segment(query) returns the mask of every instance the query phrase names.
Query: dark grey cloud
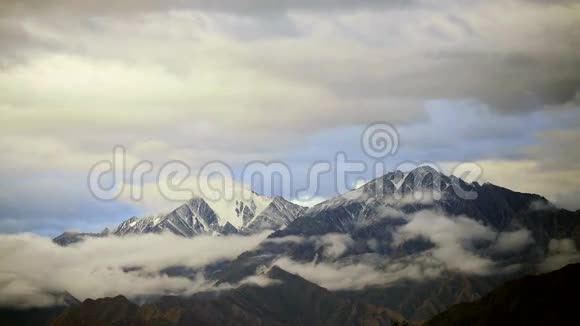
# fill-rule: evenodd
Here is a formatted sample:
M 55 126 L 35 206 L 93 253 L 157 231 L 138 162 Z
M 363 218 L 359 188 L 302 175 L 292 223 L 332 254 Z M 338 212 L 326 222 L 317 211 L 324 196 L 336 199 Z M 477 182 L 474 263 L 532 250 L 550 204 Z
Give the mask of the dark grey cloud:
M 59 14 L 79 13 L 100 14 L 110 14 L 167 10 L 187 9 L 231 13 L 250 15 L 269 13 L 281 13 L 289 11 L 302 11 L 331 12 L 353 10 L 359 9 L 364 10 L 411 8 L 439 8 L 442 4 L 436 1 L 416 0 L 361 0 L 357 1 L 349 0 L 247 0 L 240 1 L 222 0 L 209 1 L 199 0 L 176 0 L 172 1 L 156 0 L 120 0 L 106 3 L 96 0 L 82 0 L 78 1 L 56 0 L 37 1 L 33 0 L 4 0 L 0 5 L 0 13 L 9 15 L 54 13 Z M 520 0 L 514 2 L 528 3 L 538 5 L 573 5 L 578 2 L 574 0 Z M 468 25 L 459 18 L 451 16 L 451 20 L 470 31 Z M 469 1 L 455 0 L 447 3 L 455 4 L 476 3 L 481 1 Z
M 504 113 L 516 113 L 543 109 L 545 105 L 555 105 L 550 108 L 567 108 L 558 104 L 566 103 L 574 99 L 580 87 L 580 75 L 575 72 L 580 65 L 580 55 L 574 52 L 553 55 L 549 57 L 538 57 L 531 54 L 505 54 L 490 52 L 469 53 L 461 52 L 433 53 L 405 60 L 399 64 L 409 65 L 399 73 L 393 73 L 388 69 L 375 69 L 379 66 L 388 67 L 393 64 L 388 58 L 365 62 L 361 57 L 349 70 L 348 61 L 333 67 L 320 66 L 315 70 L 302 71 L 296 70 L 284 72 L 291 74 L 303 74 L 298 78 L 311 79 L 321 76 L 329 86 L 344 94 L 355 96 L 376 96 L 380 94 L 396 97 L 415 97 L 429 99 L 447 98 L 458 99 L 475 98 Z M 422 64 L 423 69 L 413 67 L 413 60 Z
M 40 51 L 59 51 L 63 49 L 62 45 L 46 39 L 40 39 L 30 32 L 22 22 L 16 18 L 12 18 L 4 19 L 0 18 L 0 70 L 10 66 L 26 63 L 27 57 L 31 52 Z
M 269 13 L 283 13 L 291 10 L 306 11 L 321 11 L 326 12 L 339 10 L 395 8 L 411 6 L 418 1 L 412 0 L 366 0 L 362 1 L 340 0 L 280 0 L 276 1 L 264 0 L 249 0 L 239 1 L 221 0 L 211 1 L 195 0 L 191 1 L 181 0 L 174 1 L 152 0 L 122 0 L 105 3 L 101 1 L 89 0 L 74 1 L 60 0 L 35 1 L 31 0 L 20 1 L 15 0 L 7 0 L 0 3 L 0 11 L 6 15 L 32 15 L 49 13 L 54 14 L 82 13 L 95 14 L 106 14 L 133 13 L 165 10 L 186 9 L 231 13 L 249 15 Z

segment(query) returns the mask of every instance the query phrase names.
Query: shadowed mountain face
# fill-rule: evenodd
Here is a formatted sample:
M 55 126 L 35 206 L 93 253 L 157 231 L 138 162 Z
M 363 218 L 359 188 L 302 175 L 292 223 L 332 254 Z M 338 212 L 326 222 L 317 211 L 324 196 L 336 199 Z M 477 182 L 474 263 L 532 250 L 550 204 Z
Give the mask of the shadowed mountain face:
M 64 311 L 68 307 L 73 307 L 78 305 L 81 303 L 67 291 L 62 293 L 55 293 L 54 297 L 56 305 L 47 307 L 25 308 L 16 308 L 0 307 L 0 325 L 5 326 L 32 326 L 47 325 Z
M 139 306 L 130 302 L 124 297 L 119 297 L 85 301 L 81 305 L 67 309 L 53 322 L 53 326 L 80 325 L 93 326 L 102 325 L 390 325 L 391 318 L 400 319 L 399 315 L 387 309 L 359 303 L 339 296 L 286 271 L 274 266 L 266 275 L 276 283 L 266 287 L 260 287 L 249 285 L 217 294 L 213 293 L 199 294 L 192 298 L 163 297 L 155 302 Z
M 580 264 L 574 264 L 557 271 L 537 276 L 529 276 L 506 283 L 477 301 L 458 304 L 431 319 L 426 325 L 430 326 L 489 325 L 569 325 L 578 324 L 577 307 L 577 301 L 572 297 L 580 291 Z
M 55 319 L 65 310 L 65 306 L 53 306 L 55 307 L 42 308 L 20 309 L 12 309 L 4 308 L 0 309 L 0 325 L 5 326 L 39 326 L 48 325 Z
M 418 321 L 426 320 L 456 303 L 474 301 L 490 291 L 502 282 L 503 278 L 499 277 L 485 277 L 471 276 L 458 273 L 449 273 L 434 280 L 422 282 L 403 281 L 388 287 L 369 287 L 362 290 L 337 292 L 341 295 L 355 299 L 359 301 L 372 303 L 392 309 L 400 313 L 409 320 Z

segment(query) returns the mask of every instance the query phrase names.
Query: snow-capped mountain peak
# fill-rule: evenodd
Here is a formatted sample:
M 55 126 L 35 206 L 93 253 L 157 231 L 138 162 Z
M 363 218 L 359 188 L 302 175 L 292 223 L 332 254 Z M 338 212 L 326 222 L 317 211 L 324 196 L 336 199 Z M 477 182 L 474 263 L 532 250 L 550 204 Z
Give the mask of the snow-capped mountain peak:
M 215 213 L 218 219 L 218 224 L 222 226 L 228 223 L 239 229 L 247 225 L 263 211 L 274 200 L 271 198 L 259 195 L 255 193 L 251 193 L 249 196 L 246 194 L 239 195 L 229 199 L 212 200 L 204 199 Z
M 388 173 L 380 177 L 376 178 L 361 186 L 348 192 L 318 204 L 308 209 L 307 215 L 316 214 L 324 210 L 330 209 L 354 203 L 366 204 L 370 201 L 380 204 L 391 203 L 400 201 L 407 202 L 402 199 L 408 199 L 409 195 L 420 193 L 433 192 L 439 193 L 448 191 L 451 188 L 460 184 L 468 187 L 469 185 L 462 180 L 454 176 L 448 176 L 438 171 L 430 166 L 420 166 L 413 170 L 406 172 L 398 170 Z
M 279 197 L 273 198 L 263 196 L 248 190 L 233 192 L 234 197 L 215 200 L 198 197 L 193 198 L 178 207 L 170 213 L 140 218 L 133 217 L 120 224 L 112 233 L 120 236 L 139 233 L 158 233 L 166 231 L 188 237 L 198 234 L 215 234 L 248 233 L 258 232 L 266 229 L 277 230 L 283 228 L 298 217 L 304 211 L 303 207 L 289 202 Z

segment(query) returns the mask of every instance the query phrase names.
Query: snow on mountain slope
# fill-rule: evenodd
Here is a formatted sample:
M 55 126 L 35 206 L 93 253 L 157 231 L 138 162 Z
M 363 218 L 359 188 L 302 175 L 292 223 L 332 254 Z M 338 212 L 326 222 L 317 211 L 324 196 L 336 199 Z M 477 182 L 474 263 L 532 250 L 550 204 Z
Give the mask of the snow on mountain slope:
M 270 203 L 261 213 L 252 219 L 245 227 L 248 230 L 262 230 L 266 229 L 277 230 L 282 228 L 289 224 L 301 215 L 306 209 L 306 208 L 290 202 L 281 197 L 275 197 Z
M 402 172 L 397 170 L 397 171 L 388 173 L 383 176 L 373 180 L 356 189 L 330 199 L 313 206 L 307 210 L 306 214 L 311 215 L 315 215 L 323 211 L 342 207 L 354 203 L 364 204 L 368 201 L 376 200 L 385 197 L 393 196 L 401 187 L 405 180 L 408 174 Z
M 220 225 L 224 225 L 229 222 L 230 224 L 239 229 L 245 226 L 263 211 L 264 211 L 273 200 L 272 198 L 262 196 L 252 192 L 247 194 L 247 191 L 241 191 L 237 193 L 234 193 L 234 197 L 230 200 L 226 199 L 221 199 L 216 201 L 206 200 L 207 203 L 218 217 L 218 222 Z
M 120 236 L 128 234 L 151 233 L 159 233 L 167 230 L 179 235 L 186 236 L 190 236 L 200 233 L 213 231 L 218 228 L 217 218 L 215 214 L 203 199 L 198 198 L 194 198 L 185 203 L 170 213 L 165 215 L 150 216 L 142 218 L 133 217 L 121 223 L 113 233 Z
M 248 190 L 233 192 L 233 199 L 222 199 L 214 201 L 198 197 L 191 199 L 168 214 L 163 214 L 141 218 L 133 217 L 123 222 L 112 233 L 116 235 L 123 236 L 128 234 L 157 233 L 167 231 L 187 237 L 191 237 L 197 234 L 207 233 L 214 234 L 249 233 L 257 232 L 268 229 L 277 230 L 283 228 L 298 217 L 305 209 L 304 207 L 291 203 L 281 198 L 271 198 L 259 195 Z
M 458 178 L 454 176 L 447 176 L 437 171 L 429 166 L 421 166 L 409 172 L 403 172 L 398 170 L 388 173 L 369 182 L 358 188 L 318 204 L 308 209 L 305 215 L 314 215 L 326 210 L 347 206 L 355 203 L 363 205 L 381 205 L 396 206 L 399 204 L 420 203 L 424 203 L 438 197 L 443 194 L 454 195 L 453 190 L 458 188 L 470 190 L 472 186 L 462 181 Z

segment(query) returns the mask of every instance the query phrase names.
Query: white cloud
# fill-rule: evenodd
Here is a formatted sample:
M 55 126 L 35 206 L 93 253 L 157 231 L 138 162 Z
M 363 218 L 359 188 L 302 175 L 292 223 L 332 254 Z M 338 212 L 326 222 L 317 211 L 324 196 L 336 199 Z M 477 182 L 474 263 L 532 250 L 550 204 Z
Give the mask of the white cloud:
M 545 260 L 538 265 L 538 270 L 544 273 L 559 269 L 567 265 L 572 263 L 576 263 L 580 262 L 580 254 L 573 239 L 550 239 L 549 246 L 547 256 Z
M 381 218 L 403 218 L 407 216 L 404 213 L 397 209 L 390 206 L 379 206 L 377 209 L 376 217 Z
M 307 207 L 311 207 L 320 203 L 330 198 L 322 197 L 313 197 L 311 198 L 305 199 L 297 198 L 290 200 L 293 203 L 302 206 Z
M 323 248 L 322 256 L 318 256 L 311 262 L 299 262 L 284 256 L 277 259 L 274 264 L 331 290 L 358 289 L 375 285 L 387 286 L 403 280 L 421 281 L 436 278 L 446 271 L 464 273 L 472 275 L 487 275 L 513 272 L 522 266 L 516 265 L 503 266 L 485 255 L 476 253 L 473 244 L 479 240 L 489 241 L 489 249 L 501 252 L 519 252 L 533 242 L 530 231 L 524 229 L 508 232 L 497 232 L 467 217 L 449 217 L 433 211 L 422 211 L 405 217 L 409 222 L 396 230 L 394 246 L 400 245 L 419 236 L 434 243 L 435 247 L 416 254 L 394 259 L 372 253 L 342 256 L 348 249 L 354 246 L 355 242 L 349 235 L 333 234 L 322 236 L 303 237 L 291 236 L 278 239 L 268 239 L 269 242 L 282 243 L 286 242 L 299 243 L 310 241 L 318 248 Z M 377 247 L 377 240 L 373 239 L 367 242 L 370 249 Z
M 488 275 L 512 272 L 522 266 L 516 265 L 505 266 L 491 259 L 486 253 L 492 251 L 518 253 L 534 242 L 529 230 L 523 229 L 507 232 L 498 232 L 470 218 L 461 216 L 455 217 L 446 216 L 438 212 L 425 210 L 408 216 L 396 210 L 389 210 L 389 214 L 395 213 L 409 222 L 395 230 L 393 247 L 420 237 L 432 242 L 436 247 L 402 258 L 392 259 L 372 253 L 343 256 L 348 249 L 355 246 L 356 241 L 346 234 L 330 234 L 323 236 L 313 236 L 309 237 L 289 236 L 277 239 L 267 239 L 266 241 L 276 243 L 300 243 L 311 242 L 317 250 L 322 248 L 322 254 L 309 263 L 294 261 L 287 257 L 281 257 L 274 263 L 325 287 L 332 289 L 356 289 L 371 285 L 387 285 L 404 279 L 421 280 L 438 277 L 444 271 L 458 272 L 475 275 Z M 483 252 L 477 253 L 473 243 L 482 240 L 490 243 Z M 371 251 L 378 247 L 377 239 L 372 239 L 366 242 Z
M 530 231 L 526 229 L 517 230 L 517 231 L 509 232 L 501 232 L 498 237 L 493 248 L 501 252 L 517 252 L 523 249 L 534 242 Z
M 201 236 L 190 239 L 168 234 L 151 234 L 119 238 L 115 237 L 92 239 L 66 247 L 60 247 L 47 238 L 29 234 L 9 235 L 0 236 L 0 305 L 39 306 L 54 304 L 54 300 L 49 294 L 67 291 L 80 300 L 87 298 L 96 298 L 121 294 L 130 297 L 159 294 L 185 294 L 199 291 L 216 289 L 212 282 L 206 280 L 199 274 L 193 279 L 182 277 L 169 277 L 158 272 L 170 266 L 183 266 L 198 268 L 223 260 L 233 259 L 243 252 L 255 247 L 266 237 L 267 233 L 247 237 L 237 236 L 217 237 Z M 267 281 L 255 277 L 245 281 L 265 285 Z M 141 267 L 141 269 L 125 273 L 123 268 Z
M 289 243 L 296 244 L 311 243 L 316 251 L 321 250 L 322 255 L 319 259 L 331 260 L 335 260 L 343 255 L 351 247 L 356 243 L 348 234 L 334 233 L 329 233 L 325 235 L 305 237 L 292 235 L 279 238 L 269 238 L 264 241 L 266 243 L 274 243 L 278 244 Z
M 474 253 L 472 249 L 473 242 L 479 240 L 491 241 L 495 250 L 516 252 L 525 248 L 532 240 L 529 231 L 524 229 L 512 232 L 499 233 L 470 218 L 460 216 L 456 217 L 449 217 L 433 211 L 422 211 L 409 216 L 409 222 L 398 229 L 395 238 L 395 245 L 401 244 L 409 240 L 419 237 L 430 240 L 436 247 L 425 252 L 441 262 L 447 269 L 462 272 L 482 275 L 496 273 L 501 271 L 494 261 L 489 258 Z
M 331 258 L 337 258 L 344 254 L 350 246 L 354 245 L 354 241 L 348 234 L 342 234 L 332 233 L 330 234 L 326 234 L 315 239 L 315 246 L 323 248 L 323 256 Z
M 357 263 L 350 262 L 316 263 L 306 263 L 294 261 L 285 257 L 276 260 L 273 264 L 292 273 L 297 274 L 306 279 L 330 290 L 354 290 L 361 289 L 367 286 L 379 285 L 386 286 L 402 280 L 412 280 L 419 281 L 426 280 L 438 277 L 444 269 L 440 263 L 433 259 L 427 256 L 420 256 L 408 263 L 404 260 L 398 261 L 388 261 L 378 267 L 377 265 L 363 262 Z

